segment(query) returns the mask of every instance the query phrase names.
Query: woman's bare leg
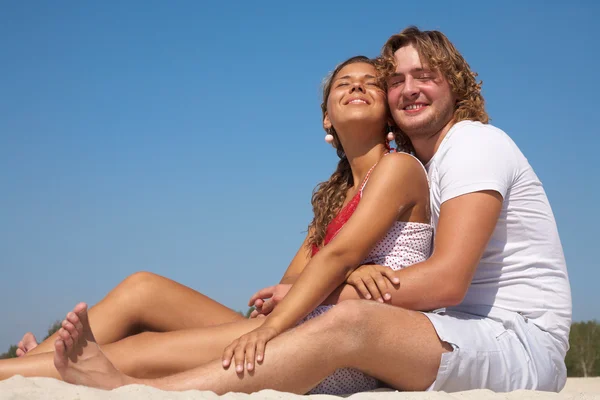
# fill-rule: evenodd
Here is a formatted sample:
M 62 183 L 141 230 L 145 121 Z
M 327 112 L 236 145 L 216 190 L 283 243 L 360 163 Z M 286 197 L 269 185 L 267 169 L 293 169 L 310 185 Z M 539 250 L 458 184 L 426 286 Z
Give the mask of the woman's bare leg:
M 38 346 L 38 342 L 33 333 L 27 332 L 19 342 L 17 345 L 16 355 L 19 357 L 23 356 L 33 349 Z
M 264 322 L 264 318 L 256 319 L 244 319 L 234 322 L 211 327 L 181 330 L 163 333 L 147 332 L 128 337 L 117 342 L 102 346 L 102 351 L 119 370 L 128 375 L 141 378 L 153 378 L 167 376 L 194 368 L 216 359 L 220 359 L 225 347 L 238 337 L 258 327 Z M 53 363 L 53 353 L 49 352 L 15 359 L 0 360 L 0 380 L 9 378 L 17 374 L 28 377 L 39 376 L 61 379 Z
M 393 387 L 405 390 L 424 390 L 433 382 L 436 376 L 442 354 L 451 348 L 448 344 L 441 342 L 429 320 L 421 313 L 366 301 L 345 301 L 328 312 L 279 336 L 268 343 L 264 361 L 252 373 L 236 374 L 235 368 L 223 369 L 220 359 L 180 374 L 158 379 L 136 379 L 126 376 L 114 367 L 96 344 L 83 306 L 79 304 L 74 310 L 78 316 L 74 323 L 61 332 L 61 340 L 56 341 L 55 364 L 62 377 L 68 382 L 109 389 L 132 383 L 144 384 L 167 390 L 187 390 L 191 389 L 210 390 L 220 394 L 231 391 L 248 393 L 267 388 L 298 393 L 305 393 L 338 368 L 349 367 L 361 370 L 388 383 Z
M 111 291 L 105 298 L 89 310 L 90 323 L 93 328 L 99 344 L 113 343 L 131 335 L 144 331 L 165 332 L 193 328 L 199 328 L 217 325 L 243 319 L 241 315 L 204 295 L 176 282 L 161 276 L 147 272 L 138 272 L 128 277 Z M 58 337 L 56 333 L 25 354 L 32 355 L 54 351 L 54 343 Z

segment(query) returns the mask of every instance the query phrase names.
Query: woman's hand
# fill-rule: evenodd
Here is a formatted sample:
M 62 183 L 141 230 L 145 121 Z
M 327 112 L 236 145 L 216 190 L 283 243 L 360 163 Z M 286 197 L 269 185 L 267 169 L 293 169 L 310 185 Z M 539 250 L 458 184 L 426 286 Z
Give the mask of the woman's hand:
M 280 333 L 274 328 L 263 325 L 233 341 L 230 345 L 225 348 L 222 360 L 224 368 L 229 368 L 232 358 L 236 366 L 236 373 L 243 373 L 245 361 L 245 366 L 248 371 L 254 371 L 255 360 L 262 364 L 264 357 L 266 343 L 278 335 Z
M 285 296 L 288 293 L 292 286 L 291 284 L 277 284 L 260 290 L 251 297 L 248 304 L 250 306 L 254 306 L 255 308 L 250 315 L 250 318 L 263 317 L 269 314 L 275 307 Z
M 391 298 L 390 290 L 392 285 L 397 285 L 400 283 L 399 278 L 396 277 L 393 270 L 389 267 L 378 265 L 367 264 L 359 267 L 350 274 L 346 279 L 346 283 L 355 287 L 365 299 L 372 299 L 380 302 L 389 301 Z

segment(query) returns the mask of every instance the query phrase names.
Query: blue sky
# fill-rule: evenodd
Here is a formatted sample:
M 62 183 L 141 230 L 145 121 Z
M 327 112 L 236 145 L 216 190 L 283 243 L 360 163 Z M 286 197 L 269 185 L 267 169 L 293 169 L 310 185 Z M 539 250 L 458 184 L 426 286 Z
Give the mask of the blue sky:
M 311 216 L 310 197 L 313 187 L 332 173 L 337 157 L 323 140 L 320 107 L 320 81 L 337 63 L 357 54 L 376 56 L 387 38 L 408 25 L 444 31 L 481 77 L 492 123 L 508 132 L 521 148 L 543 182 L 556 215 L 571 278 L 575 320 L 600 319 L 600 274 L 595 253 L 599 221 L 594 199 L 599 199 L 597 156 L 599 129 L 595 118 L 600 90 L 597 69 L 599 63 L 597 17 L 600 7 L 591 1 L 463 2 L 451 8 L 447 2 L 376 2 L 314 2 L 167 2 L 130 0 L 126 2 L 6 2 L 0 8 L 0 281 L 0 353 L 28 330 L 40 335 L 78 301 L 97 302 L 126 276 L 140 269 L 155 272 L 188 285 L 233 308 L 245 311 L 247 299 L 255 290 L 277 282 L 299 246 Z

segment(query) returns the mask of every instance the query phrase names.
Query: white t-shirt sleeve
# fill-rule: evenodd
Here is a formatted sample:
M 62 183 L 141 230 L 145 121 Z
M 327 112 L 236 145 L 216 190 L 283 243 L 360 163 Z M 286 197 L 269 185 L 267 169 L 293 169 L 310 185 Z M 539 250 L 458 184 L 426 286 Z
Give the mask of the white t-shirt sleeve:
M 473 124 L 462 125 L 449 137 L 438 165 L 441 203 L 456 197 L 469 193 L 486 190 L 497 191 L 504 199 L 518 167 L 515 155 L 509 139 L 502 131 L 480 124 Z

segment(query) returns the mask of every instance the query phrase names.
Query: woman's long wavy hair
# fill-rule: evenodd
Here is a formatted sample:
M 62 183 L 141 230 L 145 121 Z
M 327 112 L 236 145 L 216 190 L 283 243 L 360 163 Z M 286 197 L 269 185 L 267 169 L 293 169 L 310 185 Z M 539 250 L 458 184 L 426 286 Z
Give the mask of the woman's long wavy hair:
M 443 33 L 436 31 L 422 31 L 415 27 L 410 27 L 405 29 L 400 33 L 390 37 L 382 49 L 381 56 L 378 60 L 377 66 L 383 81 L 395 71 L 396 65 L 394 54 L 400 48 L 411 45 L 416 49 L 422 62 L 426 64 L 433 70 L 439 70 L 448 82 L 457 99 L 454 115 L 454 121 L 470 120 L 488 123 L 489 117 L 485 109 L 484 99 L 481 93 L 482 82 L 476 80 L 477 75 L 454 46 Z
M 342 208 L 347 192 L 354 184 L 351 168 L 335 129 L 332 127 L 326 131 L 334 137 L 334 144 L 339 160 L 337 168 L 328 180 L 317 185 L 313 192 L 311 202 L 313 209 L 314 217 L 308 227 L 309 235 L 309 246 L 322 247 L 325 238 L 327 226 Z M 345 66 L 356 63 L 364 63 L 376 66 L 375 60 L 362 56 L 355 56 L 339 64 L 325 79 L 323 85 L 323 101 L 321 105 L 323 119 L 327 112 L 327 103 L 335 77 Z M 397 151 L 412 152 L 412 147 L 408 138 L 401 133 L 395 132 Z

